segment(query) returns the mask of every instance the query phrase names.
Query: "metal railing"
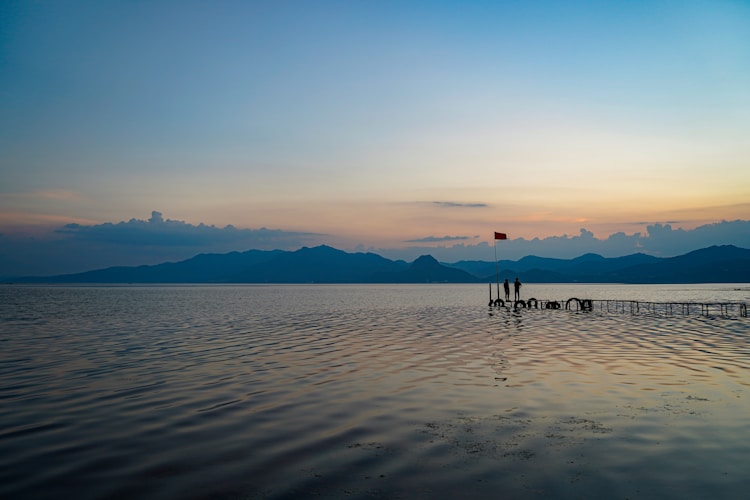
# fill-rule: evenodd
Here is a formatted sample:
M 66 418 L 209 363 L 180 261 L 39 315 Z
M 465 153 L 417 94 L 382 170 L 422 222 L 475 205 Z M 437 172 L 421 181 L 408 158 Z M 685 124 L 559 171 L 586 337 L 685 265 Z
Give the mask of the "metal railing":
M 489 307 L 507 307 L 515 309 L 570 310 L 609 313 L 650 314 L 659 315 L 688 315 L 735 317 L 747 317 L 747 305 L 743 302 L 698 302 L 692 301 L 670 302 L 657 302 L 633 300 L 598 299 L 581 299 L 575 297 L 565 300 L 542 300 L 534 298 L 523 300 L 503 301 L 502 299 L 490 300 Z

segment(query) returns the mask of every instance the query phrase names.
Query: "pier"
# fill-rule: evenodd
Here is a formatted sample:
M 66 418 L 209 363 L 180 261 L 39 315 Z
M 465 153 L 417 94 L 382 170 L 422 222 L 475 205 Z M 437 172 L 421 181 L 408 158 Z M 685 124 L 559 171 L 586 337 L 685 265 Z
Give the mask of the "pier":
M 544 300 L 533 298 L 525 300 L 513 300 L 505 301 L 501 299 L 494 300 L 490 297 L 489 307 L 505 307 L 515 309 L 567 310 L 591 312 L 642 314 L 667 315 L 680 315 L 687 316 L 691 315 L 733 317 L 747 317 L 747 305 L 743 302 L 654 302 L 634 300 L 594 299 L 582 299 L 574 297 L 566 300 Z

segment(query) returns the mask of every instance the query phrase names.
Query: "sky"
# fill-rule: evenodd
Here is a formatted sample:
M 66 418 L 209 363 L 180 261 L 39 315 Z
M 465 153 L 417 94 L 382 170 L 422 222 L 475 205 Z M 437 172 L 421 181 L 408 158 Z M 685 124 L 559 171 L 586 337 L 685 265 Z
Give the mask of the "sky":
M 0 276 L 73 272 L 111 265 L 151 264 L 205 253 L 278 248 L 288 250 L 324 244 L 349 251 L 373 251 L 387 257 L 411 260 L 427 252 L 445 261 L 512 258 L 529 254 L 570 258 L 590 251 L 613 257 L 638 252 L 668 257 L 719 243 L 750 247 L 750 2 L 743 0 L 566 1 L 434 1 L 199 2 L 9 1 L 0 2 Z M 509 240 L 494 244 L 493 231 L 507 232 Z

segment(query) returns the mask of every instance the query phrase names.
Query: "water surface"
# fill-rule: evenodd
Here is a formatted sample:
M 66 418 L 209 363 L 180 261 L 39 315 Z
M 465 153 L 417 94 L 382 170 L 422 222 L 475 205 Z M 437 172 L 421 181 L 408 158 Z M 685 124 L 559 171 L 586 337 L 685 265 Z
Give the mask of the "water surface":
M 285 498 L 319 496 L 330 498 L 454 498 L 459 496 L 521 498 L 743 498 L 750 486 L 745 464 L 750 463 L 750 347 L 748 318 L 487 308 L 487 287 L 468 285 L 304 286 L 189 286 L 1 287 L 0 301 L 0 498 Z M 522 289 L 523 296 L 563 300 L 574 296 L 606 299 L 750 301 L 750 285 L 527 285 Z

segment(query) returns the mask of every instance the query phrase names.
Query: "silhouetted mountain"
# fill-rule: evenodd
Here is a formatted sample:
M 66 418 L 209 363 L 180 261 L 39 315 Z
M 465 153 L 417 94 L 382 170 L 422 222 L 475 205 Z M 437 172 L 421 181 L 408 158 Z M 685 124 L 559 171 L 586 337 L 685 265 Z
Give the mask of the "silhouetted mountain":
M 368 283 L 374 273 L 403 271 L 408 265 L 402 261 L 392 261 L 372 253 L 349 253 L 324 245 L 312 248 L 305 247 L 294 252 L 280 252 L 270 260 L 237 273 L 232 277 L 231 282 L 306 283 Z
M 465 271 L 475 276 L 482 276 L 495 275 L 496 271 L 496 266 L 494 262 L 480 261 L 459 261 L 454 263 L 443 263 L 444 265 Z M 498 263 L 499 270 L 517 269 L 517 262 L 509 260 L 499 260 Z
M 551 272 L 550 277 L 558 276 L 555 280 L 545 282 L 565 282 L 570 281 L 572 275 L 595 275 L 609 272 L 616 269 L 622 269 L 640 264 L 659 262 L 659 258 L 640 253 L 616 258 L 605 258 L 597 254 L 589 253 L 572 259 L 562 259 L 527 256 L 518 261 L 502 260 L 498 262 L 500 275 L 508 277 L 522 274 L 526 275 L 532 271 L 540 271 Z M 491 262 L 479 261 L 462 261 L 446 265 L 464 270 L 476 276 L 495 276 L 496 272 L 495 264 Z M 527 277 L 527 281 L 533 282 Z M 573 281 L 581 281 L 577 279 Z
M 737 283 L 745 283 L 750 282 L 750 250 L 727 245 L 725 246 L 716 246 L 694 251 L 684 255 L 670 258 L 666 258 L 654 263 L 636 265 L 610 274 L 610 278 L 627 283 L 707 283 L 714 282 Z
M 409 264 L 403 261 L 393 261 L 371 253 L 349 253 L 326 246 L 319 246 L 290 252 L 281 250 L 236 252 L 225 254 L 202 254 L 184 261 L 151 266 L 115 267 L 74 274 L 46 277 L 16 278 L 11 281 L 22 283 L 318 283 L 414 283 L 443 282 L 458 283 L 495 282 L 498 274 L 494 262 L 466 261 L 443 265 L 427 254 Z M 500 262 L 500 280 L 517 278 L 526 283 L 563 283 L 567 282 L 612 283 L 702 283 L 709 282 L 750 283 L 750 250 L 729 246 L 714 246 L 676 257 L 660 258 L 639 254 L 616 258 L 607 258 L 594 254 L 586 254 L 573 259 L 556 259 L 528 256 L 516 261 L 505 260 Z
M 477 277 L 459 269 L 444 266 L 431 256 L 427 255 L 423 255 L 414 261 L 406 270 L 395 272 L 378 272 L 373 274 L 370 281 L 380 283 L 433 283 L 438 282 L 461 283 L 471 283 L 479 281 Z
M 313 248 L 304 247 L 294 252 L 277 250 L 269 251 L 253 250 L 241 253 L 217 254 L 202 254 L 185 261 L 148 266 L 128 267 L 116 267 L 74 274 L 37 278 L 22 278 L 14 280 L 20 282 L 76 283 L 307 283 L 311 282 L 326 283 L 366 283 L 374 272 L 382 272 L 404 270 L 408 265 L 402 261 L 392 261 L 371 253 L 348 253 L 326 246 Z
M 119 266 L 73 274 L 60 275 L 48 277 L 30 277 L 13 279 L 19 282 L 54 283 L 221 283 L 232 282 L 237 273 L 269 261 L 275 256 L 285 252 L 278 250 L 267 251 L 253 250 L 243 252 L 233 252 L 225 254 L 200 254 L 184 261 L 132 267 Z
M 660 262 L 659 258 L 640 253 L 620 257 L 607 259 L 595 254 L 587 254 L 578 258 L 570 260 L 570 265 L 562 267 L 558 270 L 569 275 L 578 275 L 579 279 L 585 277 L 588 282 L 595 282 L 600 280 L 594 278 L 602 276 L 606 276 L 619 269 L 624 269 L 643 264 L 652 264 Z
M 642 254 L 637 254 L 616 258 L 605 258 L 595 254 L 587 254 L 570 260 L 556 259 L 547 259 L 530 256 L 519 260 L 517 264 L 500 273 L 500 279 L 519 277 L 522 282 L 543 282 L 624 283 L 709 283 L 713 282 L 740 283 L 750 282 L 750 250 L 727 245 L 710 247 L 681 256 L 669 258 L 659 258 Z M 496 274 L 485 275 L 485 281 L 494 281 Z M 530 265 L 538 266 L 530 269 Z

